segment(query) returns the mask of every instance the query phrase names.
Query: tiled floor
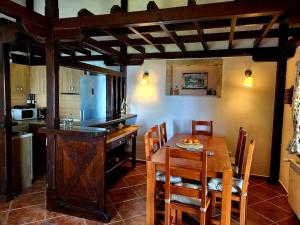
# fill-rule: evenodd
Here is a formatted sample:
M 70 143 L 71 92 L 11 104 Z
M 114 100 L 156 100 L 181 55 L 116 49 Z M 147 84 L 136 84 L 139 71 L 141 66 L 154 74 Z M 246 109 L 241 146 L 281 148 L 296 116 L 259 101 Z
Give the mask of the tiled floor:
M 108 209 L 113 217 L 110 224 L 117 225 L 145 225 L 146 189 L 146 168 L 144 164 L 139 164 L 135 170 L 130 170 L 127 166 L 121 170 L 110 176 L 109 185 L 109 190 L 107 196 Z M 19 197 L 8 203 L 0 203 L 0 225 L 15 225 L 19 224 L 42 225 L 49 225 L 53 224 L 62 225 L 101 225 L 101 223 L 80 218 L 73 217 L 62 214 L 47 211 L 45 208 L 45 180 L 40 180 L 31 187 L 23 192 Z M 285 191 L 280 186 L 268 185 L 264 179 L 252 178 L 249 189 L 248 216 L 247 225 L 265 225 L 269 224 L 276 225 L 299 225 L 300 223 L 288 205 Z M 233 219 L 232 224 L 237 224 Z M 120 175 L 123 178 L 119 179 Z M 190 221 L 188 224 L 192 224 Z

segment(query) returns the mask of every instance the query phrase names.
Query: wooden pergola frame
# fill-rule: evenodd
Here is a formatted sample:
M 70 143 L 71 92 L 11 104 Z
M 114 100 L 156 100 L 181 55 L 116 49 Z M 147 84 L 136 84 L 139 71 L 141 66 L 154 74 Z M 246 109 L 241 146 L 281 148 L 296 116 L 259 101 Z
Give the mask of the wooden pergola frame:
M 263 61 L 277 61 L 276 88 L 273 127 L 272 150 L 270 177 L 274 181 L 278 180 L 279 172 L 284 99 L 285 79 L 287 58 L 294 56 L 296 47 L 300 45 L 300 17 L 299 13 L 300 7 L 298 0 L 239 0 L 220 3 L 197 5 L 194 0 L 187 0 L 187 6 L 165 9 L 159 9 L 153 0 L 149 2 L 146 11 L 128 12 L 128 0 L 121 0 L 121 6 L 113 6 L 109 15 L 94 15 L 86 9 L 79 10 L 78 17 L 58 19 L 58 0 L 46 0 L 45 17 L 33 11 L 33 0 L 26 0 L 28 8 L 8 0 L 0 0 L 0 12 L 17 19 L 17 24 L 22 24 L 23 28 L 12 29 L 7 26 L 7 22 L 0 23 L 1 34 L 0 39 L 0 77 L 1 81 L 0 88 L 0 144 L 2 148 L 0 155 L 1 165 L 7 165 L 0 170 L 0 199 L 11 199 L 11 194 L 9 182 L 10 172 L 10 144 L 12 120 L 10 114 L 9 62 L 7 58 L 12 57 L 13 62 L 35 65 L 47 64 L 47 101 L 48 109 L 47 128 L 59 128 L 59 97 L 58 68 L 60 64 L 92 71 L 109 73 L 114 76 L 126 78 L 126 65 L 140 65 L 147 59 L 193 58 L 239 56 L 252 56 L 254 60 Z M 121 65 L 121 73 L 101 68 L 84 63 L 83 61 L 99 61 L 103 61 L 108 65 Z M 249 48 L 235 48 L 234 41 L 240 39 L 253 39 L 253 46 Z M 227 49 L 210 50 L 210 43 L 215 41 L 228 41 Z M 267 38 L 279 38 L 278 46 L 270 47 L 262 47 L 261 43 Z M 185 43 L 198 43 L 203 47 L 203 51 L 187 51 Z M 246 31 L 237 31 L 237 27 L 246 25 L 262 25 L 261 29 Z M 23 56 L 15 54 L 8 54 L 11 49 L 12 45 L 14 50 L 24 52 L 30 51 L 30 60 Z M 205 33 L 205 29 L 213 29 L 215 28 L 228 28 L 230 32 Z M 178 52 L 166 52 L 165 47 L 169 43 L 177 46 Z M 178 35 L 177 31 L 190 31 L 195 30 L 197 35 Z M 111 36 L 117 40 L 97 41 L 94 37 L 106 37 Z M 147 52 L 144 46 L 152 46 L 159 52 L 155 53 Z M 153 37 L 152 32 L 164 32 L 167 37 Z M 133 47 L 138 53 L 128 54 L 127 47 Z M 137 39 L 130 38 L 131 33 L 137 35 Z M 279 24 L 279 28 L 273 28 L 275 24 Z M 91 53 L 96 51 L 98 55 Z

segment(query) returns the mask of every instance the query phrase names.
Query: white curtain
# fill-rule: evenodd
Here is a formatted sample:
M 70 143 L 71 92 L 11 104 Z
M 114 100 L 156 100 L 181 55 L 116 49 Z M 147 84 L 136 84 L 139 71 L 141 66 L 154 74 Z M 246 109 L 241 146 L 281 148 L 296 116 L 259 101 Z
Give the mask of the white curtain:
M 296 79 L 294 87 L 293 99 L 292 106 L 294 133 L 293 138 L 290 142 L 288 148 L 289 153 L 293 153 L 300 154 L 300 62 L 299 60 L 296 64 L 297 68 L 296 75 Z

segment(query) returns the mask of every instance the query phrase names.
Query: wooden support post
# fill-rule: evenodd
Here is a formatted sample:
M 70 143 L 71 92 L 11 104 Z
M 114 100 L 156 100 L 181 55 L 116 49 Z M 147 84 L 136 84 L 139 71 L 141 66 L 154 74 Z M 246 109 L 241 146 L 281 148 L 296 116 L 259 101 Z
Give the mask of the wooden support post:
M 60 124 L 59 117 L 59 47 L 58 42 L 53 39 L 53 35 L 51 35 L 51 38 L 47 41 L 45 45 L 46 49 L 46 63 L 47 85 L 47 128 L 59 128 L 59 122 Z M 52 19 L 58 18 L 58 0 L 46 0 L 45 14 Z M 51 20 L 50 26 L 53 27 L 53 21 Z
M 121 79 L 122 92 L 121 97 L 121 101 L 120 105 L 122 102 L 124 98 L 126 102 L 127 85 L 127 66 L 123 65 L 121 65 L 120 68 L 120 73 L 121 71 L 124 75 L 123 79 Z M 128 12 L 128 0 L 121 0 L 121 9 L 126 12 Z M 122 56 L 127 58 L 127 52 L 128 54 L 127 47 L 121 47 L 121 54 Z
M 0 43 L 0 166 L 0 201 L 7 201 L 12 199 L 12 147 L 12 128 L 11 105 L 10 82 L 10 69 L 9 56 L 10 44 Z
M 280 25 L 281 34 L 279 40 L 279 47 L 282 53 L 281 58 L 277 62 L 276 84 L 275 91 L 274 113 L 273 120 L 272 146 L 271 155 L 270 173 L 269 182 L 272 183 L 277 183 L 279 179 L 280 163 L 282 136 L 284 106 L 285 87 L 286 79 L 287 59 L 284 53 L 284 48 L 288 42 L 288 38 L 287 33 L 288 26 L 289 25 L 285 24 Z

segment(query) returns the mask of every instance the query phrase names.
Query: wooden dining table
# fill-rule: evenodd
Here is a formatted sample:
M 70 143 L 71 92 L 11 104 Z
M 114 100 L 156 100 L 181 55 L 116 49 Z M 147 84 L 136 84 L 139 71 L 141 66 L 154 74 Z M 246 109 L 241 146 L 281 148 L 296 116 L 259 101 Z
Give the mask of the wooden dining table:
M 213 155 L 208 157 L 208 161 L 207 165 L 208 169 L 208 177 L 213 178 L 223 178 L 223 182 L 221 209 L 221 225 L 230 225 L 231 203 L 232 175 L 232 169 L 227 146 L 225 139 L 223 137 L 209 136 L 199 135 L 195 135 L 200 141 L 204 145 L 203 149 L 207 151 L 213 152 Z M 155 199 L 156 177 L 156 171 L 165 171 L 165 146 L 176 147 L 176 143 L 182 142 L 184 138 L 190 137 L 192 134 L 175 134 L 169 141 L 152 155 L 150 160 L 147 161 L 147 210 L 146 217 L 147 225 L 155 225 Z M 194 168 L 201 167 L 200 163 L 188 161 L 181 161 L 180 164 L 188 164 L 189 167 Z

